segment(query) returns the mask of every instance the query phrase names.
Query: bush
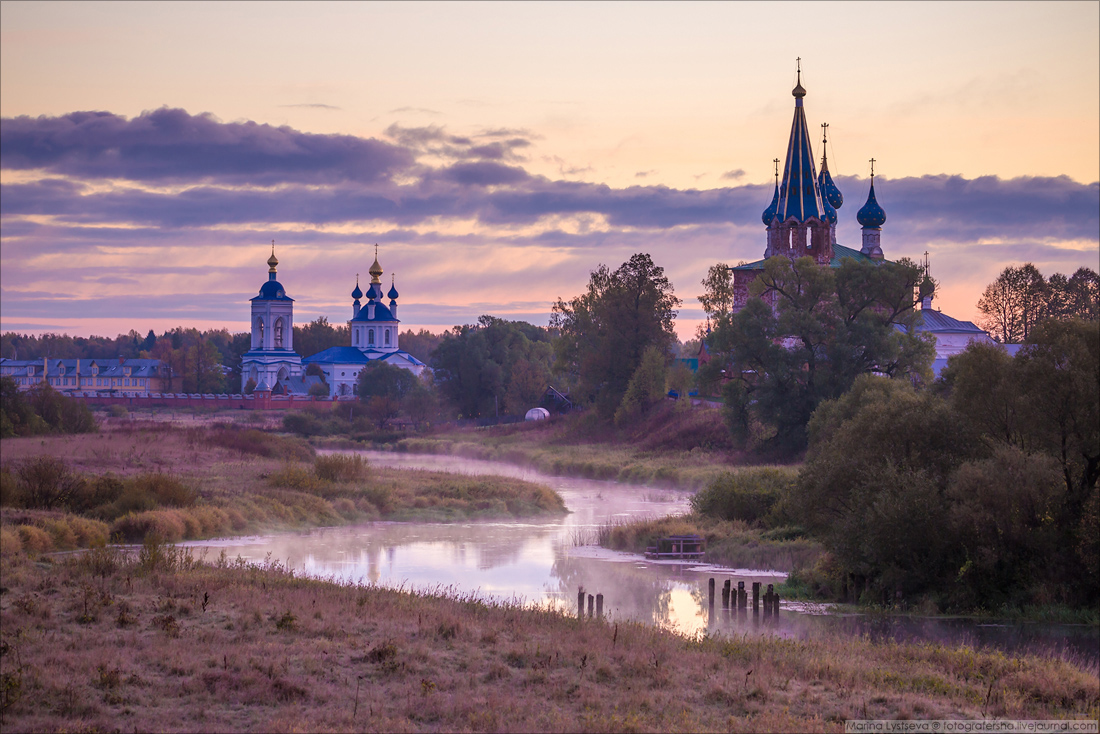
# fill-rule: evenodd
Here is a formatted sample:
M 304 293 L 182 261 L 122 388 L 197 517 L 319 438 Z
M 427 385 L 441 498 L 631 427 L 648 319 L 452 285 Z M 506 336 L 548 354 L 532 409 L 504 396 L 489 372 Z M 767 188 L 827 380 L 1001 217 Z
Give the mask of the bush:
M 39 528 L 28 525 L 20 525 L 17 530 L 22 548 L 28 552 L 41 553 L 53 550 L 53 546 L 51 536 L 45 531 Z
M 324 481 L 303 465 L 286 463 L 282 469 L 272 473 L 267 479 L 272 486 L 311 492 L 316 492 L 324 488 Z
M 65 505 L 73 494 L 78 491 L 83 480 L 71 472 L 66 462 L 58 457 L 45 455 L 26 459 L 19 464 L 16 471 L 19 481 L 24 506 L 34 509 L 51 509 Z
M 4 527 L 0 527 L 0 556 L 6 556 L 22 552 L 23 546 L 20 536 L 17 530 L 13 528 Z
M 0 470 L 0 506 L 15 507 L 21 507 L 23 502 L 22 492 L 16 477 L 5 467 Z
M 314 455 L 312 447 L 298 439 L 279 436 L 252 428 L 242 429 L 236 426 L 226 426 L 210 431 L 200 431 L 198 436 L 209 444 L 246 454 L 261 456 L 304 461 L 312 459 Z
M 109 406 L 108 413 L 111 417 L 120 418 L 124 418 L 128 417 L 129 413 L 125 406 L 117 404 Z
M 314 470 L 320 479 L 334 482 L 341 481 L 349 482 L 365 478 L 369 464 L 360 455 L 334 454 L 316 457 L 314 464 Z
M 691 508 L 698 514 L 724 520 L 737 520 L 776 528 L 785 522 L 782 501 L 788 496 L 797 479 L 797 473 L 793 470 L 774 467 L 759 467 L 724 473 L 691 498 Z

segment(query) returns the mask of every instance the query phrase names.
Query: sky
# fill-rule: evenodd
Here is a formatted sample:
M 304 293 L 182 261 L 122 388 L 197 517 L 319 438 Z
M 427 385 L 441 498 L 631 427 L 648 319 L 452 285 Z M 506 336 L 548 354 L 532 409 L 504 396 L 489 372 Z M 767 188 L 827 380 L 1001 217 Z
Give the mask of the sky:
M 614 269 L 638 252 L 650 253 L 683 299 L 676 330 L 687 340 L 701 323 L 700 282 L 712 264 L 760 260 L 767 240 L 761 218 L 774 186 L 772 158 L 784 158 L 793 112 L 796 58 L 800 58 L 810 132 L 829 122 L 829 167 L 844 196 L 837 241 L 859 249 L 861 236 L 854 216 L 867 196 L 869 159 L 875 158 L 876 195 L 887 214 L 881 242 L 887 259 L 928 257 L 940 288 L 934 306 L 957 318 L 975 320 L 981 291 L 1005 266 L 1032 262 L 1046 275 L 1100 264 L 1100 2 L 693 3 L 3 2 L 0 9 L 0 330 L 105 335 L 178 326 L 248 330 L 249 300 L 265 280 L 272 239 L 298 324 L 322 316 L 337 324 L 349 319 L 356 273 L 365 284 L 374 253 L 398 289 L 402 328 L 442 330 L 488 314 L 546 325 L 554 300 L 579 295 L 599 263 Z

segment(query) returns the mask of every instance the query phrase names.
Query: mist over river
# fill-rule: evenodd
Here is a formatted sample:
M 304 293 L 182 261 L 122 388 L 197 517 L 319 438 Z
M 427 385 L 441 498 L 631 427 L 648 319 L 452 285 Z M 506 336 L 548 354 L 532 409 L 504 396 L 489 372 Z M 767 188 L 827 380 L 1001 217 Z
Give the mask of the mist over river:
M 578 589 L 604 594 L 604 612 L 612 619 L 635 620 L 687 634 L 769 634 L 798 639 L 840 633 L 900 640 L 921 640 L 989 646 L 1012 652 L 1033 652 L 1063 656 L 1095 668 L 1100 660 L 1100 631 L 1096 627 L 1029 623 L 999 624 L 956 618 L 882 617 L 832 613 L 827 607 L 784 602 L 778 619 L 722 611 L 720 597 L 713 617 L 707 607 L 707 580 L 714 577 L 719 591 L 726 579 L 745 582 L 782 583 L 786 574 L 767 570 L 731 569 L 690 562 L 650 562 L 639 556 L 606 550 L 594 545 L 598 529 L 606 523 L 686 513 L 691 493 L 604 481 L 546 475 L 514 465 L 455 457 L 367 451 L 356 451 L 374 465 L 483 475 L 491 474 L 515 477 L 548 485 L 562 496 L 570 514 L 531 519 L 455 523 L 381 522 L 253 537 L 188 542 L 184 545 L 206 550 L 208 559 L 224 550 L 229 557 L 260 563 L 269 558 L 286 564 L 297 572 L 338 581 L 453 592 L 532 605 L 551 605 L 575 614 Z

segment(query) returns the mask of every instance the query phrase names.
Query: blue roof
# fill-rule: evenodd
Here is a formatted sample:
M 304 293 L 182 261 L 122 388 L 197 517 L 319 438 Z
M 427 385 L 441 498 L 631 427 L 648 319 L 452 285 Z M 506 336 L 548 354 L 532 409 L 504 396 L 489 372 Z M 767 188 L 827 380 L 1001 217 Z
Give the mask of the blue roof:
M 857 213 L 857 220 L 862 226 L 873 228 L 881 227 L 886 220 L 886 215 L 883 209 L 878 203 L 875 195 L 873 177 L 867 201 L 864 205 Z
M 340 346 L 338 347 L 332 347 L 310 356 L 303 358 L 302 363 L 336 364 L 365 364 L 370 360 L 366 354 L 357 348 L 348 346 Z
M 782 222 L 792 218 L 799 222 L 804 222 L 811 218 L 825 221 L 825 213 L 820 194 L 802 100 L 797 98 L 782 180 L 776 218 Z
M 369 349 L 361 350 L 355 347 L 342 346 L 340 347 L 332 347 L 303 359 L 303 364 L 311 363 L 326 364 L 364 364 L 376 360 L 389 361 L 396 357 L 401 357 L 415 365 L 423 365 L 423 363 L 409 353 L 399 350 L 389 352 L 376 349 Z
M 249 300 L 263 300 L 291 301 L 295 300 L 287 296 L 283 287 L 277 280 L 271 279 L 262 285 L 259 291 L 259 295 Z
M 834 209 L 840 209 L 843 203 L 843 196 L 839 189 L 834 182 L 828 169 L 827 160 L 823 159 L 822 168 L 818 178 L 819 189 L 823 199 L 826 202 Z
M 779 198 L 779 187 L 777 182 L 776 184 L 772 201 L 762 214 L 762 220 L 765 225 L 770 225 L 775 218 L 778 210 Z
M 876 264 L 889 261 L 872 258 L 857 250 L 852 249 L 842 245 L 836 244 L 833 247 L 833 257 L 829 265 L 834 268 L 840 267 L 842 259 L 850 258 L 860 262 L 868 262 Z M 731 268 L 733 270 L 763 270 L 764 266 L 765 260 L 760 260 Z
M 398 320 L 392 313 L 388 307 L 379 302 L 374 304 L 375 313 L 373 318 L 368 318 L 369 305 L 362 307 L 358 315 L 351 319 L 352 322 L 398 322 Z

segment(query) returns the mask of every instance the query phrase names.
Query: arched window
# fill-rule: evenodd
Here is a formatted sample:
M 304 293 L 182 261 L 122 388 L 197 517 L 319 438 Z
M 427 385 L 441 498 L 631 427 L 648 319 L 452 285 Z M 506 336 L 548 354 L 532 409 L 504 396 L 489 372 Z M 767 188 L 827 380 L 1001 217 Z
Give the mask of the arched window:
M 274 349 L 283 349 L 283 321 L 281 317 L 275 322 L 274 329 Z
M 368 330 L 368 346 L 374 346 L 375 342 L 374 330 L 373 328 Z
M 264 323 L 262 317 L 259 318 L 257 317 L 256 328 L 254 332 L 257 336 L 256 346 L 263 349 L 264 341 Z
M 354 339 L 353 344 L 358 346 L 359 342 L 359 330 L 355 329 L 353 335 Z
M 390 346 L 390 330 L 388 327 L 384 332 L 384 343 L 386 347 Z

